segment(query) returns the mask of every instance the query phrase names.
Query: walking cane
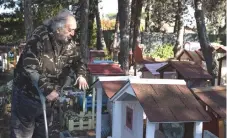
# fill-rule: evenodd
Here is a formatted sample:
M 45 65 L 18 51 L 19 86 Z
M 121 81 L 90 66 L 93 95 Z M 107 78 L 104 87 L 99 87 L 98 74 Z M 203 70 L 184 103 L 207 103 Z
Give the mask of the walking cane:
M 46 99 L 41 90 L 40 90 L 38 86 L 39 74 L 37 73 L 33 73 L 33 76 L 31 77 L 33 85 L 35 86 L 39 94 L 43 110 L 44 121 L 45 127 L 45 132 L 46 138 L 49 138 L 48 131 L 47 117 L 46 114 Z

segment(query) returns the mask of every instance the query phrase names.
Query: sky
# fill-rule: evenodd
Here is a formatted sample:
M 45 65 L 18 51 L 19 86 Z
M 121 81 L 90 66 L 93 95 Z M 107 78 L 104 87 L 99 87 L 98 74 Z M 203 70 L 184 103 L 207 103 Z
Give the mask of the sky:
M 105 14 L 112 13 L 117 13 L 118 7 L 118 3 L 117 1 L 119 0 L 102 0 L 102 1 L 100 4 L 99 2 L 100 12 L 101 17 L 105 15 Z M 2 5 L 0 8 L 0 13 L 5 12 L 7 12 L 8 13 L 13 11 L 13 9 L 4 9 Z M 13 0 L 15 1 L 17 0 Z
M 102 16 L 109 13 L 117 13 L 118 9 L 118 0 L 101 0 L 103 1 L 99 4 L 100 10 L 100 15 Z

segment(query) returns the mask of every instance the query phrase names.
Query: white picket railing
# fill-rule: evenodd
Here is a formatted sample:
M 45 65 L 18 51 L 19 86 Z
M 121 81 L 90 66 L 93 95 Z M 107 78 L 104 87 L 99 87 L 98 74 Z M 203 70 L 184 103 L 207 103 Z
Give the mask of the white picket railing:
M 78 116 L 75 116 L 71 117 L 65 116 L 65 124 L 69 131 L 76 130 L 89 130 L 94 129 L 94 126 L 96 126 L 92 124 L 94 123 L 95 125 L 95 120 L 93 123 L 92 119 L 92 114 L 93 113 L 89 112 L 86 114 L 83 112 L 79 112 L 81 113 L 76 115 Z

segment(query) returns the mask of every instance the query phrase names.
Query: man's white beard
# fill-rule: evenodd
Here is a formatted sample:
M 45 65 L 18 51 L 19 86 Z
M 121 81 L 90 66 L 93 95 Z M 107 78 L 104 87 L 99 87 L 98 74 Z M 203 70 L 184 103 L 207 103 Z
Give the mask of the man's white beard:
M 64 44 L 69 44 L 71 42 L 71 38 L 66 37 L 64 34 L 62 34 L 58 33 L 57 35 L 56 33 L 56 39 L 59 43 Z

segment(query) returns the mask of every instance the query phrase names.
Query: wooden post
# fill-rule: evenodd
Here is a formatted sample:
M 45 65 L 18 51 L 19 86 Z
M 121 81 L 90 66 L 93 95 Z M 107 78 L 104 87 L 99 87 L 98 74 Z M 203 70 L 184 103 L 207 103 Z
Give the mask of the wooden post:
M 122 128 L 123 124 L 122 119 L 122 103 L 124 102 L 120 101 L 115 101 L 113 104 L 113 115 L 112 119 L 113 117 L 112 124 L 112 138 L 122 138 L 122 133 L 123 129 Z
M 218 77 L 218 85 L 222 84 L 221 83 L 221 72 L 222 64 L 222 60 L 219 60 L 219 64 Z
M 92 128 L 95 128 L 95 122 L 94 124 L 95 120 L 94 118 L 95 114 L 95 104 L 96 96 L 95 87 L 93 87 L 92 101 Z M 96 78 L 96 76 L 93 76 L 92 79 L 92 83 L 94 83 Z
M 203 122 L 195 122 L 194 125 L 194 131 L 193 132 L 194 138 L 202 138 L 203 132 Z
M 162 70 L 160 73 L 160 78 L 163 79 L 164 77 L 164 72 Z
M 138 138 L 142 138 L 143 136 L 143 125 L 144 127 L 143 115 L 144 111 L 139 102 L 138 102 L 136 106 L 137 106 L 136 108 L 138 108 L 138 106 L 139 104 L 139 109 L 136 109 L 138 111 L 136 112 L 135 113 L 137 117 L 137 119 L 135 120 L 133 120 L 133 124 L 132 125 L 136 127 L 137 135 L 136 137 Z M 135 124 L 137 125 L 134 125 Z
M 224 120 L 218 120 L 218 134 L 219 132 L 218 137 L 221 138 L 225 138 L 225 133 Z
M 102 109 L 102 90 L 101 86 L 98 86 L 97 89 L 97 99 L 96 114 L 96 138 L 101 138 L 101 123 Z
M 146 138 L 155 138 L 155 136 L 156 124 L 155 123 L 151 123 L 147 118 L 146 131 Z
M 84 91 L 83 100 L 83 111 L 85 114 L 86 110 L 86 105 L 87 101 L 86 97 L 86 93 Z

